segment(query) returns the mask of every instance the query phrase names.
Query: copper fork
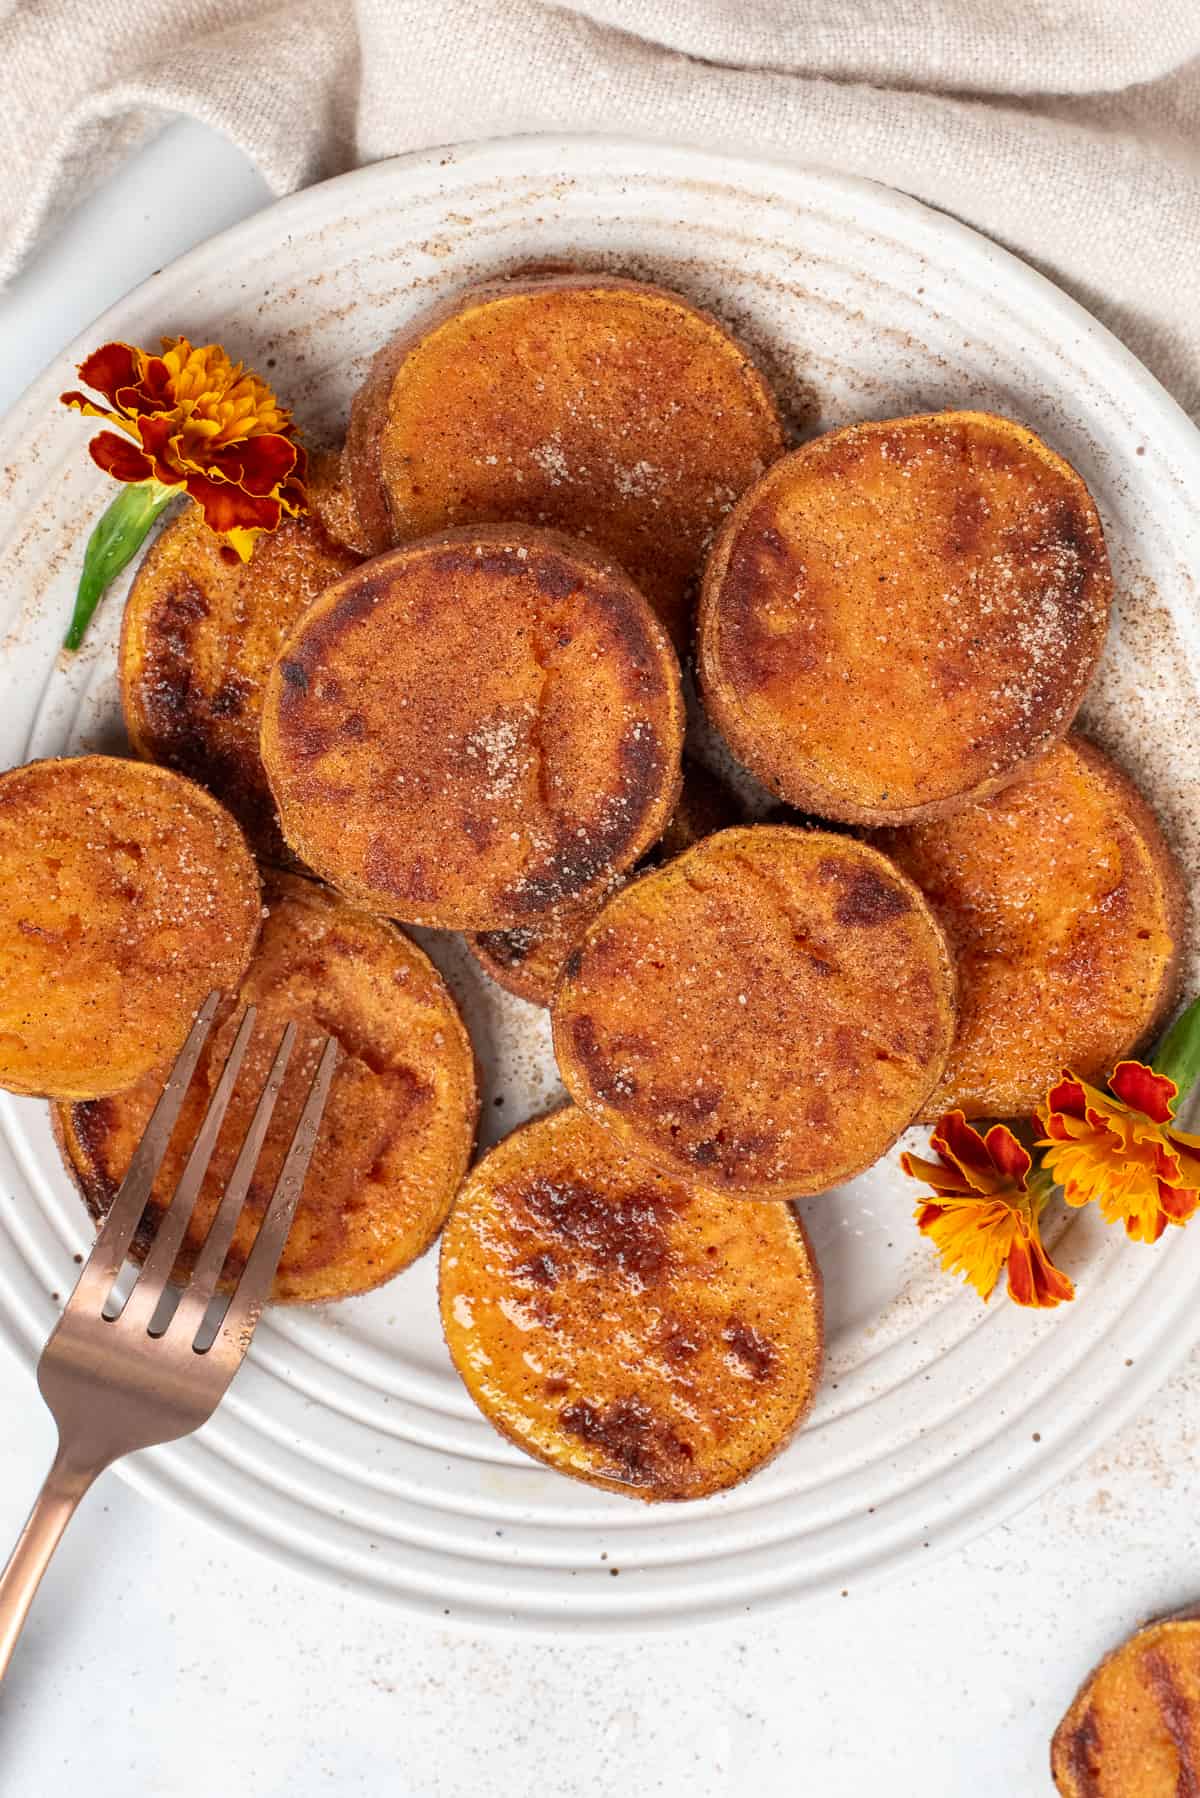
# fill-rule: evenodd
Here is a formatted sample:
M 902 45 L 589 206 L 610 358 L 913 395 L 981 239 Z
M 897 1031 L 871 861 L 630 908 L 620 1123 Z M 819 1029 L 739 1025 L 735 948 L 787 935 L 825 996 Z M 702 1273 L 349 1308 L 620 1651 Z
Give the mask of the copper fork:
M 242 1363 L 271 1287 L 312 1154 L 336 1058 L 336 1043 L 327 1039 L 269 1204 L 215 1335 L 208 1315 L 293 1048 L 296 1026 L 287 1024 L 227 1185 L 187 1284 L 176 1302 L 171 1277 L 255 1023 L 254 1008 L 247 1008 L 178 1181 L 132 1289 L 118 1311 L 114 1292 L 222 996 L 212 992 L 201 1009 L 162 1092 L 87 1263 L 38 1364 L 38 1384 L 58 1427 L 58 1448 L 48 1476 L 0 1581 L 0 1679 L 4 1674 L 45 1568 L 79 1502 L 102 1470 L 127 1453 L 188 1435 L 209 1419 Z

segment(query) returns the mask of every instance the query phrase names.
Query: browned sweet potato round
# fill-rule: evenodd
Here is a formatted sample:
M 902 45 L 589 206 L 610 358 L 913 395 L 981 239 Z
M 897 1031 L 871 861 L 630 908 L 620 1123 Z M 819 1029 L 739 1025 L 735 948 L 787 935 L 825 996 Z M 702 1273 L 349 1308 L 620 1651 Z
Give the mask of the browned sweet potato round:
M 646 1500 L 689 1500 L 734 1485 L 784 1446 L 813 1398 L 822 1360 L 822 1289 L 800 1224 L 791 1207 L 738 1207 L 705 1188 L 657 1173 L 623 1154 L 613 1138 L 570 1106 L 516 1130 L 478 1164 L 460 1191 L 445 1232 L 440 1259 L 440 1300 L 444 1332 L 457 1369 L 483 1414 L 518 1446 L 566 1474 Z
M 549 1005 L 565 960 L 609 895 L 604 893 L 587 906 L 560 908 L 537 924 L 511 930 L 478 933 L 467 940 L 473 955 L 497 983 L 517 996 L 543 1006 Z M 740 814 L 734 794 L 712 772 L 684 756 L 681 797 L 663 835 L 644 860 L 644 865 L 660 865 L 702 838 L 734 822 Z M 610 890 L 615 891 L 625 877 L 617 875 Z
M 1180 1798 L 1200 1791 L 1200 1620 L 1180 1619 L 1155 1623 L 1135 1633 L 1101 1663 L 1086 1681 L 1056 1731 L 1051 1750 L 1052 1774 L 1062 1798 Z
M 661 833 L 678 796 L 683 710 L 678 666 L 665 632 L 648 604 L 619 570 L 565 539 L 534 530 L 447 533 L 367 563 L 325 592 L 297 626 L 267 684 L 261 751 L 288 843 L 306 863 L 360 903 L 411 922 L 468 930 L 521 926 L 565 903 L 584 901 L 639 858 Z
M 941 1072 L 954 1029 L 954 974 L 945 939 L 917 888 L 874 849 L 832 833 L 758 825 L 721 832 L 624 888 L 607 904 L 568 959 L 552 1008 L 555 1051 L 564 1083 L 575 1101 L 614 1133 L 624 1148 L 656 1165 L 734 1195 L 781 1199 L 823 1191 L 875 1161 L 919 1112 Z
M 0 1085 L 15 1092 L 80 1099 L 121 1090 L 179 1052 L 198 1006 L 213 988 L 237 988 L 259 929 L 261 906 L 258 873 L 237 824 L 208 793 L 168 770 L 105 755 L 35 762 L 0 774 Z
M 463 1024 L 442 979 L 424 954 L 394 926 L 354 909 L 311 880 L 268 871 L 262 936 L 237 998 L 219 1015 L 154 1191 L 150 1216 L 168 1202 L 246 1003 L 258 1008 L 258 1022 L 182 1252 L 180 1275 L 193 1263 L 229 1175 L 285 1023 L 294 1020 L 300 1034 L 226 1269 L 229 1279 L 240 1272 L 296 1124 L 324 1035 L 334 1035 L 342 1047 L 310 1171 L 275 1280 L 274 1297 L 280 1301 L 325 1301 L 365 1291 L 393 1277 L 426 1249 L 442 1224 L 473 1147 L 477 1108 L 473 1055 Z M 111 1204 L 162 1085 L 162 1069 L 119 1096 L 55 1108 L 56 1135 L 93 1215 L 102 1218 Z M 145 1228 L 139 1247 L 144 1252 L 154 1232 Z
M 517 521 L 569 530 L 617 560 L 657 609 L 678 644 L 683 644 L 701 562 L 716 526 L 742 491 L 784 450 L 782 429 L 773 397 L 749 357 L 715 321 L 670 292 L 598 273 L 497 281 L 468 290 L 413 323 L 379 353 L 352 409 L 346 452 L 359 513 L 375 551 L 451 527 Z
M 856 425 L 816 439 L 780 462 L 743 499 L 721 533 L 705 574 L 698 629 L 699 665 L 705 704 L 737 754 L 756 775 L 794 805 L 826 817 L 867 824 L 899 823 L 946 813 L 1000 788 L 1068 730 L 1104 644 L 1112 580 L 1098 513 L 1080 476 L 1027 428 L 985 413 L 949 412 Z
M 1031 1114 L 1066 1064 L 1084 1078 L 1106 1076 L 1116 1062 L 1150 1034 L 1172 1002 L 1185 918 L 1183 879 L 1152 812 L 1132 783 L 1094 746 L 1074 734 L 999 794 L 938 821 L 877 834 L 876 842 L 920 885 L 938 915 L 956 956 L 959 975 L 959 1022 L 949 1060 L 925 1111 L 930 1118 L 957 1107 L 969 1117 Z
M 312 458 L 309 486 L 310 515 L 285 521 L 276 532 L 259 538 L 250 563 L 228 562 L 197 506 L 190 506 L 165 529 L 139 568 L 125 609 L 119 658 L 122 704 L 131 745 L 140 756 L 173 768 L 201 782 L 230 808 L 261 853 L 277 859 L 283 847 L 259 753 L 259 725 L 265 679 L 289 631 L 316 596 L 360 560 L 339 534 L 353 527 L 344 513 L 348 498 L 339 486 L 338 457 L 326 454 Z

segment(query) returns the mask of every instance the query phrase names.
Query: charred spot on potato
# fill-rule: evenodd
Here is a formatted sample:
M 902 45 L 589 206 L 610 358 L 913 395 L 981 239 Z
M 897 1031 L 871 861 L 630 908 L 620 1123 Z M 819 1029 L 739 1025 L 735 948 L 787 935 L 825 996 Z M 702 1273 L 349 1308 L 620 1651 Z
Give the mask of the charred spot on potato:
M 536 579 L 541 592 L 551 599 L 567 599 L 575 589 L 577 582 L 577 575 L 566 563 L 548 560 L 537 569 Z
M 637 1485 L 652 1485 L 665 1477 L 671 1479 L 680 1462 L 691 1462 L 695 1454 L 689 1442 L 640 1398 L 630 1396 L 601 1407 L 583 1399 L 564 1407 L 559 1416 L 564 1429 L 598 1451 L 603 1469 L 622 1481 Z
M 670 1245 L 668 1227 L 672 1218 L 686 1206 L 686 1197 L 677 1193 L 658 1195 L 649 1187 L 634 1188 L 614 1198 L 576 1180 L 555 1181 L 539 1176 L 513 1196 L 535 1226 L 558 1238 L 569 1249 L 575 1268 L 614 1273 L 643 1288 L 661 1281 L 669 1270 Z
M 1095 1791 L 1100 1770 L 1099 1755 L 1101 1745 L 1098 1724 L 1093 1711 L 1087 1710 L 1079 1724 L 1071 1733 L 1065 1745 L 1073 1777 L 1080 1782 L 1080 1790 L 1084 1798 Z
M 664 1316 L 655 1329 L 655 1344 L 671 1363 L 680 1364 L 693 1360 L 705 1346 L 703 1333 L 694 1320 L 675 1316 Z
M 739 1319 L 733 1319 L 724 1329 L 723 1338 L 737 1359 L 745 1368 L 750 1378 L 761 1383 L 772 1376 L 778 1359 L 774 1344 L 756 1330 Z
M 553 1286 L 557 1282 L 559 1275 L 558 1264 L 550 1253 L 544 1251 L 519 1264 L 514 1271 L 514 1276 L 519 1280 L 527 1280 L 541 1286 Z
M 237 717 L 242 713 L 252 692 L 251 684 L 246 680 L 236 677 L 229 677 L 223 681 L 213 694 L 212 703 L 213 716 L 219 718 Z
M 77 1102 L 71 1109 L 72 1127 L 82 1149 L 80 1165 L 86 1173 L 88 1202 L 97 1208 L 106 1211 L 116 1196 L 121 1177 L 115 1170 L 106 1153 L 118 1117 L 118 1101 L 106 1099 Z
M 507 968 L 519 967 L 534 949 L 536 942 L 536 934 L 531 928 L 517 928 L 511 930 L 480 933 L 475 941 L 485 956 Z
M 901 916 L 911 908 L 911 899 L 894 881 L 882 878 L 874 869 L 849 866 L 831 857 L 823 861 L 820 868 L 821 877 L 840 885 L 841 894 L 834 908 L 836 922 L 849 926 L 871 926 Z

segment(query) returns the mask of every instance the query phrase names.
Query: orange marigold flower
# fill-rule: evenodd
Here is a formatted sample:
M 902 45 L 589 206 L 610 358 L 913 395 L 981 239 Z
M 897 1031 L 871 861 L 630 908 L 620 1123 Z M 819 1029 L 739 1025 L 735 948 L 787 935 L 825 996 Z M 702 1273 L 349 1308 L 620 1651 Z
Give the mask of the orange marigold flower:
M 246 561 L 259 534 L 275 530 L 284 515 L 305 511 L 306 454 L 296 439 L 291 413 L 280 407 L 269 385 L 231 360 L 219 345 L 194 347 L 183 337 L 163 339 L 160 356 L 121 342 L 106 343 L 79 366 L 80 379 L 102 397 L 103 405 L 76 390 L 62 395 L 62 403 L 112 424 L 125 436 L 103 430 L 89 443 L 90 454 L 101 468 L 122 483 L 156 482 L 164 489 L 183 489 L 202 507 L 207 525 Z
M 1080 1080 L 1068 1069 L 1048 1094 L 1046 1113 L 1042 1118 L 1044 1163 L 1072 1206 L 1081 1207 L 1095 1199 L 1107 1223 L 1123 1222 L 1130 1238 L 1151 1244 L 1161 1236 L 1168 1223 L 1184 1225 L 1200 1206 L 1200 1137 L 1174 1129 L 1173 1118 L 1178 1089 L 1174 1080 L 1137 1061 L 1125 1060 L 1114 1069 L 1107 1094 Z
M 935 1199 L 919 1203 L 914 1214 L 919 1227 L 936 1244 L 944 1270 L 960 1274 L 987 1301 L 1003 1268 L 1007 1267 L 1009 1296 L 1020 1305 L 1047 1309 L 1074 1298 L 1073 1282 L 1051 1262 L 1040 1237 L 1039 1216 L 1047 1198 L 1044 1188 L 1030 1189 L 1031 1156 L 1008 1128 L 995 1123 L 983 1137 L 969 1124 L 960 1110 L 942 1116 L 932 1134 L 930 1144 L 940 1159 L 935 1163 L 907 1153 L 902 1156 L 903 1171 L 933 1187 Z

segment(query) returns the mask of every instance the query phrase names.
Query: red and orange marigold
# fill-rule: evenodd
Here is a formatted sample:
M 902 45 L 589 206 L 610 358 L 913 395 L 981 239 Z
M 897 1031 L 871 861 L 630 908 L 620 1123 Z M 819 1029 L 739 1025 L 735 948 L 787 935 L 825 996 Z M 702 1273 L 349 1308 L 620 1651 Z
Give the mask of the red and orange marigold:
M 931 1145 L 938 1157 L 936 1163 L 905 1152 L 901 1162 L 906 1173 L 932 1187 L 934 1196 L 917 1204 L 915 1215 L 918 1226 L 938 1248 L 944 1270 L 960 1274 L 987 1301 L 1003 1268 L 1007 1270 L 1009 1296 L 1019 1305 L 1048 1309 L 1075 1297 L 1072 1281 L 1052 1263 L 1041 1240 L 1039 1219 L 1049 1192 L 1049 1182 L 1037 1174 L 1031 1179 L 1032 1157 L 1005 1125 L 995 1124 L 982 1137 L 958 1110 L 941 1117 L 931 1135 Z
M 62 403 L 116 426 L 125 436 L 102 430 L 88 446 L 97 465 L 123 484 L 154 480 L 164 487 L 182 488 L 202 507 L 207 525 L 247 561 L 258 533 L 275 530 L 285 513 L 294 515 L 304 509 L 305 452 L 295 436 L 291 415 L 279 405 L 270 387 L 216 345 L 194 347 L 183 337 L 163 339 L 160 356 L 121 342 L 106 343 L 79 366 L 80 380 L 103 397 L 100 405 L 78 390 L 62 394 Z
M 1078 1208 L 1095 1200 L 1106 1223 L 1122 1222 L 1131 1238 L 1148 1244 L 1159 1239 L 1168 1223 L 1185 1224 L 1200 1207 L 1200 1138 L 1174 1127 L 1174 1113 L 1179 1090 L 1175 1080 L 1138 1061 L 1124 1060 L 1114 1069 L 1107 1094 L 1077 1078 L 1069 1069 L 1048 1093 L 1041 1144 L 1044 1167 L 1062 1185 L 1067 1203 Z
M 88 446 L 95 463 L 123 486 L 90 536 L 66 647 L 77 650 L 102 592 L 133 556 L 166 503 L 185 493 L 202 508 L 205 521 L 231 554 L 248 561 L 258 535 L 275 530 L 284 517 L 306 511 L 306 454 L 297 438 L 291 414 L 280 406 L 271 388 L 215 344 L 195 347 L 183 338 L 164 338 L 158 356 L 123 342 L 105 343 L 78 367 L 80 378 L 99 398 L 75 390 L 62 394 L 62 403 L 117 428 L 95 435 Z

